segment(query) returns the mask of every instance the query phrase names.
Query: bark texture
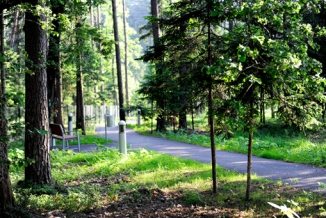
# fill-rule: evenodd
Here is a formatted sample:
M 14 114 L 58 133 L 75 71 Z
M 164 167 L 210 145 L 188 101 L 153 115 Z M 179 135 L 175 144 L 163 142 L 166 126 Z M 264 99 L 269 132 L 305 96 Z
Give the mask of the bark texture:
M 6 79 L 4 63 L 0 62 L 1 69 L 1 73 L 0 104 L 0 206 L 1 208 L 13 206 L 14 201 L 12 189 L 10 179 L 9 170 L 8 151 L 8 147 L 7 143 L 8 139 L 7 110 L 7 105 L 5 96 L 6 92 Z M 1 46 L 1 54 L 4 55 L 4 33 L 3 14 L 3 10 L 1 10 L 0 24 L 1 32 L 0 38 Z
M 123 19 L 124 33 L 125 57 L 125 65 L 124 63 L 125 71 L 125 83 L 126 101 L 126 105 L 128 117 L 130 116 L 129 100 L 129 96 L 128 73 L 128 46 L 127 31 L 126 27 L 127 27 L 126 17 L 126 13 L 125 0 L 122 1 L 123 7 Z
M 114 38 L 116 43 L 115 44 L 116 56 L 117 74 L 118 82 L 119 102 L 119 110 L 120 120 L 126 120 L 125 117 L 124 99 L 123 88 L 122 78 L 121 61 L 120 52 L 119 39 L 119 35 L 117 19 L 116 0 L 112 0 L 112 10 L 113 14 L 114 32 Z
M 47 70 L 48 88 L 49 110 L 49 117 L 53 116 L 53 122 L 56 123 L 61 124 L 64 126 L 63 122 L 62 111 L 62 78 L 60 64 L 60 46 L 59 48 L 61 31 L 59 21 L 56 19 L 53 21 L 54 31 L 59 34 L 51 34 L 49 41 L 49 45 L 48 62 L 49 64 Z M 64 9 L 64 4 L 58 4 L 57 6 L 52 8 L 53 14 L 58 15 L 59 13 L 63 13 Z
M 159 131 L 164 131 L 165 129 L 164 107 L 164 96 L 161 97 L 163 98 L 156 99 L 157 101 L 157 114 L 158 112 L 157 119 L 157 125 L 156 130 Z M 152 26 L 153 38 L 155 48 L 155 54 L 158 58 L 161 54 L 161 50 L 156 46 L 160 36 L 159 32 L 160 32 L 159 26 L 159 22 L 152 22 Z M 156 18 L 160 17 L 159 16 L 159 0 L 151 0 L 151 15 Z M 162 74 L 161 64 L 157 62 L 156 67 L 156 73 L 158 74 Z
M 26 62 L 28 70 L 25 77 L 26 104 L 25 119 L 26 124 L 25 131 L 25 161 L 29 164 L 25 169 L 25 182 L 29 181 L 38 184 L 48 184 L 52 183 L 52 178 L 51 174 L 49 150 L 49 134 L 45 133 L 49 131 L 49 127 L 47 85 L 46 60 L 47 48 L 47 36 L 45 32 L 42 28 L 39 20 L 46 20 L 42 14 L 41 16 L 33 15 L 30 11 L 26 11 L 26 20 L 24 28 L 25 34 L 25 48 L 28 58 Z M 37 6 L 38 2 L 37 0 L 32 0 L 28 2 L 33 6 Z
M 83 71 L 82 64 L 83 58 L 82 51 L 79 49 L 78 53 L 77 62 L 77 78 L 76 85 L 77 89 L 76 98 L 76 125 L 77 129 L 82 129 L 82 135 L 86 135 L 85 123 L 84 108 L 83 88 Z M 78 18 L 77 23 L 78 21 L 77 26 L 76 38 L 78 49 L 79 47 L 80 48 L 82 44 L 81 33 L 79 33 L 78 28 L 81 28 L 82 24 L 81 23 L 82 21 Z

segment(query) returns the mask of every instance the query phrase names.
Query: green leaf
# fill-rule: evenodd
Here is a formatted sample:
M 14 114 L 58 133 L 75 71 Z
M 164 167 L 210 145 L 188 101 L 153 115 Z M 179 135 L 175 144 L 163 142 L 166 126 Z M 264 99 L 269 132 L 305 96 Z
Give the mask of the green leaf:
M 245 62 L 246 60 L 246 55 L 242 54 L 244 55 L 240 56 L 240 60 L 241 62 Z

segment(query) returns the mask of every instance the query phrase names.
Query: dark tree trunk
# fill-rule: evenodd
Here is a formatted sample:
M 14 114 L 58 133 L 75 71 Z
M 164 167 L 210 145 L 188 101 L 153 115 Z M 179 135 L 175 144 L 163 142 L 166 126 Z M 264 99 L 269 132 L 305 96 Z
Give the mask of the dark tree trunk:
M 158 113 L 157 118 L 157 125 L 156 130 L 159 131 L 164 131 L 165 129 L 164 107 L 164 97 L 158 99 L 154 99 L 157 101 L 157 109 Z M 160 17 L 159 16 L 159 9 L 158 4 L 159 6 L 158 0 L 151 0 L 151 15 L 156 18 Z M 158 22 L 152 22 L 152 28 L 154 45 L 155 47 L 155 45 L 159 39 L 159 26 Z M 158 74 L 162 74 L 162 70 L 160 66 L 160 64 L 156 64 L 156 73 Z M 156 46 L 155 48 L 155 54 L 158 58 L 159 57 L 161 52 Z
M 116 89 L 115 82 L 116 82 L 115 78 L 115 74 L 113 73 L 115 73 L 114 68 L 114 56 L 112 59 L 112 73 L 113 89 L 113 94 L 115 102 L 115 105 L 118 105 L 119 100 L 118 99 L 118 95 Z
M 193 133 L 195 129 L 194 126 L 194 104 L 192 100 L 191 101 L 191 115 L 192 129 Z
M 127 31 L 126 27 L 127 27 L 125 7 L 125 0 L 122 1 L 123 7 L 123 16 L 124 34 L 125 52 L 125 65 L 124 63 L 125 69 L 125 83 L 126 101 L 126 105 L 128 117 L 130 116 L 129 102 L 129 98 L 128 77 L 128 46 Z
M 76 128 L 78 129 L 82 129 L 82 134 L 85 135 L 86 135 L 85 125 L 84 112 L 84 107 L 83 88 L 82 69 L 82 56 L 83 55 L 79 54 L 77 62 L 77 69 L 76 92 Z
M 250 200 L 250 195 L 251 179 L 251 166 L 252 162 L 251 164 L 252 150 L 252 143 L 253 133 L 251 129 L 249 133 L 248 148 L 248 152 L 247 169 L 247 179 L 246 196 L 246 200 Z
M 182 107 L 180 112 L 179 115 L 179 129 L 187 129 L 187 105 L 186 90 L 186 86 L 184 83 L 185 80 L 183 79 L 186 73 L 186 64 L 184 63 L 182 64 L 181 75 L 181 82 L 180 84 L 181 88 L 180 92 L 181 94 L 180 98 Z
M 82 68 L 83 57 L 82 52 L 84 52 L 80 49 L 82 46 L 82 41 L 81 37 L 82 33 L 80 33 L 80 29 L 82 25 L 81 23 L 82 21 L 78 18 L 77 17 L 77 22 L 76 27 L 77 25 L 76 37 L 76 41 L 78 49 L 77 63 L 76 86 L 76 128 L 78 129 L 82 129 L 82 135 L 86 135 L 85 123 L 84 108 L 83 83 L 83 66 Z
M 28 59 L 26 65 L 29 70 L 25 76 L 25 89 L 26 93 L 25 100 L 25 121 L 26 125 L 25 130 L 25 161 L 29 164 L 25 169 L 25 181 L 40 184 L 48 184 L 52 182 L 51 170 L 50 165 L 49 146 L 50 142 L 48 133 L 49 127 L 47 88 L 46 58 L 47 50 L 47 36 L 45 32 L 42 28 L 39 20 L 45 21 L 45 17 L 43 15 L 39 16 L 35 15 L 29 11 L 27 11 L 24 29 L 25 31 L 25 48 Z M 38 4 L 38 0 L 32 0 L 28 2 L 34 7 Z
M 211 148 L 212 168 L 213 191 L 213 193 L 217 193 L 217 185 L 216 164 L 216 158 L 215 137 L 214 117 L 213 112 L 213 99 L 212 90 L 213 88 L 211 76 L 209 76 L 209 81 L 208 79 L 209 86 L 208 107 L 208 116 L 210 128 L 210 134 Z M 209 22 L 208 25 L 208 48 L 207 46 L 208 52 L 208 54 L 207 61 L 209 67 L 212 63 L 211 44 L 211 26 Z M 210 14 L 211 0 L 207 0 L 207 17 L 209 21 Z
M 119 39 L 119 35 L 117 19 L 116 2 L 115 0 L 112 0 L 113 20 L 114 25 L 114 29 L 115 47 L 116 54 L 117 74 L 118 82 L 119 102 L 119 112 L 120 120 L 126 120 L 125 117 L 124 100 L 123 89 L 122 80 L 121 61 L 120 52 Z
M 271 118 L 274 119 L 275 117 L 275 108 L 274 110 L 275 105 L 273 101 L 274 100 L 274 96 L 273 92 L 274 94 L 273 86 L 272 84 L 271 89 L 272 87 L 271 92 L 271 97 L 272 101 L 271 108 Z
M 1 82 L 0 95 L 0 208 L 8 207 L 12 207 L 14 203 L 14 200 L 12 188 L 10 180 L 9 170 L 8 149 L 7 140 L 8 142 L 8 128 L 7 121 L 8 123 L 7 112 L 7 104 L 5 95 L 6 93 L 6 76 L 5 71 L 4 62 L 0 62 L 1 72 L 1 79 L 0 84 Z M 1 55 L 4 56 L 4 27 L 3 20 L 4 22 L 3 14 L 3 10 L 1 10 L 0 24 L 1 32 L 0 38 L 1 48 Z
M 78 58 L 79 65 L 77 70 L 77 74 L 76 89 L 77 87 L 76 94 L 76 128 L 78 129 L 82 129 L 82 134 L 85 135 L 86 135 L 85 125 L 84 112 L 84 107 L 83 88 L 82 69 L 81 63 L 82 59 L 82 55 L 80 54 Z
M 49 111 L 50 121 L 52 114 L 53 112 L 53 122 L 55 123 L 62 124 L 64 127 L 62 113 L 62 81 L 60 57 L 60 39 L 61 31 L 59 22 L 56 18 L 53 21 L 54 31 L 59 34 L 50 34 L 49 45 L 48 62 L 50 63 L 47 68 L 48 86 Z M 60 4 L 56 7 L 53 7 L 52 10 L 53 14 L 57 15 L 64 12 L 64 5 Z
M 263 124 L 265 124 L 265 104 L 264 89 L 262 86 L 260 89 L 260 97 L 261 95 L 260 99 L 261 97 L 260 102 L 260 122 Z
M 246 196 L 246 200 L 250 201 L 250 196 L 251 178 L 251 168 L 252 160 L 251 162 L 252 156 L 252 144 L 253 132 L 254 114 L 253 109 L 254 111 L 254 105 L 253 98 L 251 98 L 250 101 L 250 106 L 249 111 L 250 109 L 249 120 L 249 128 L 248 126 L 249 132 L 248 147 L 247 172 L 247 179 Z M 253 96 L 253 91 L 251 91 L 251 96 Z

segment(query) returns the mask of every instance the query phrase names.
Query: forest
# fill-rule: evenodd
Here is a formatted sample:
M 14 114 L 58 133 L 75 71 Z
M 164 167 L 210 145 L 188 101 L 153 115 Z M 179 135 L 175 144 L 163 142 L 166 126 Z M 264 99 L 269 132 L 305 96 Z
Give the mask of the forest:
M 75 106 L 76 128 L 84 137 L 92 135 L 84 109 L 85 105 L 102 106 L 118 105 L 119 109 L 119 120 L 129 120 L 131 112 L 141 109 L 142 117 L 154 132 L 161 134 L 169 132 L 190 134 L 196 132 L 196 117 L 204 116 L 205 126 L 201 131 L 208 137 L 212 155 L 210 177 L 211 193 L 218 194 L 218 167 L 216 163 L 216 138 L 224 140 L 232 139 L 240 131 L 244 134 L 246 147 L 245 152 L 248 156 L 244 200 L 250 202 L 252 186 L 251 160 L 256 132 L 270 127 L 270 122 L 276 122 L 280 129 L 292 128 L 302 136 L 321 135 L 325 127 L 326 106 L 325 85 L 325 51 L 326 21 L 324 0 L 250 0 L 246 1 L 186 0 L 124 0 L 120 1 L 112 0 L 0 0 L 1 15 L 0 20 L 0 69 L 1 73 L 0 106 L 0 208 L 12 208 L 17 202 L 17 194 L 10 178 L 11 172 L 17 163 L 24 174 L 18 183 L 23 187 L 38 185 L 52 185 L 58 189 L 56 167 L 64 163 L 55 161 L 66 154 L 50 151 L 50 123 L 65 125 L 64 108 Z M 19 158 L 13 161 L 10 152 L 19 142 L 24 154 L 14 153 Z M 317 164 L 324 165 L 323 156 Z M 141 150 L 133 155 L 144 155 Z M 117 197 L 110 195 L 112 202 Z

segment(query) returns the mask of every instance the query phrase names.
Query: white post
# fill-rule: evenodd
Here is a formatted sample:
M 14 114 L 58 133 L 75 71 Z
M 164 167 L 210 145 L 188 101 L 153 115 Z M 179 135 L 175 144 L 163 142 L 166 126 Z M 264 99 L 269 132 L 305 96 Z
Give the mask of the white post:
M 123 155 L 127 155 L 126 138 L 126 122 L 122 120 L 118 123 L 119 127 L 119 147 L 120 153 L 125 154 Z
M 138 126 L 140 126 L 140 125 L 141 120 L 140 122 L 141 118 L 140 120 L 141 113 L 141 109 L 138 109 Z
M 68 116 L 68 133 L 69 135 L 73 135 L 73 125 L 72 118 L 73 114 L 69 113 Z

